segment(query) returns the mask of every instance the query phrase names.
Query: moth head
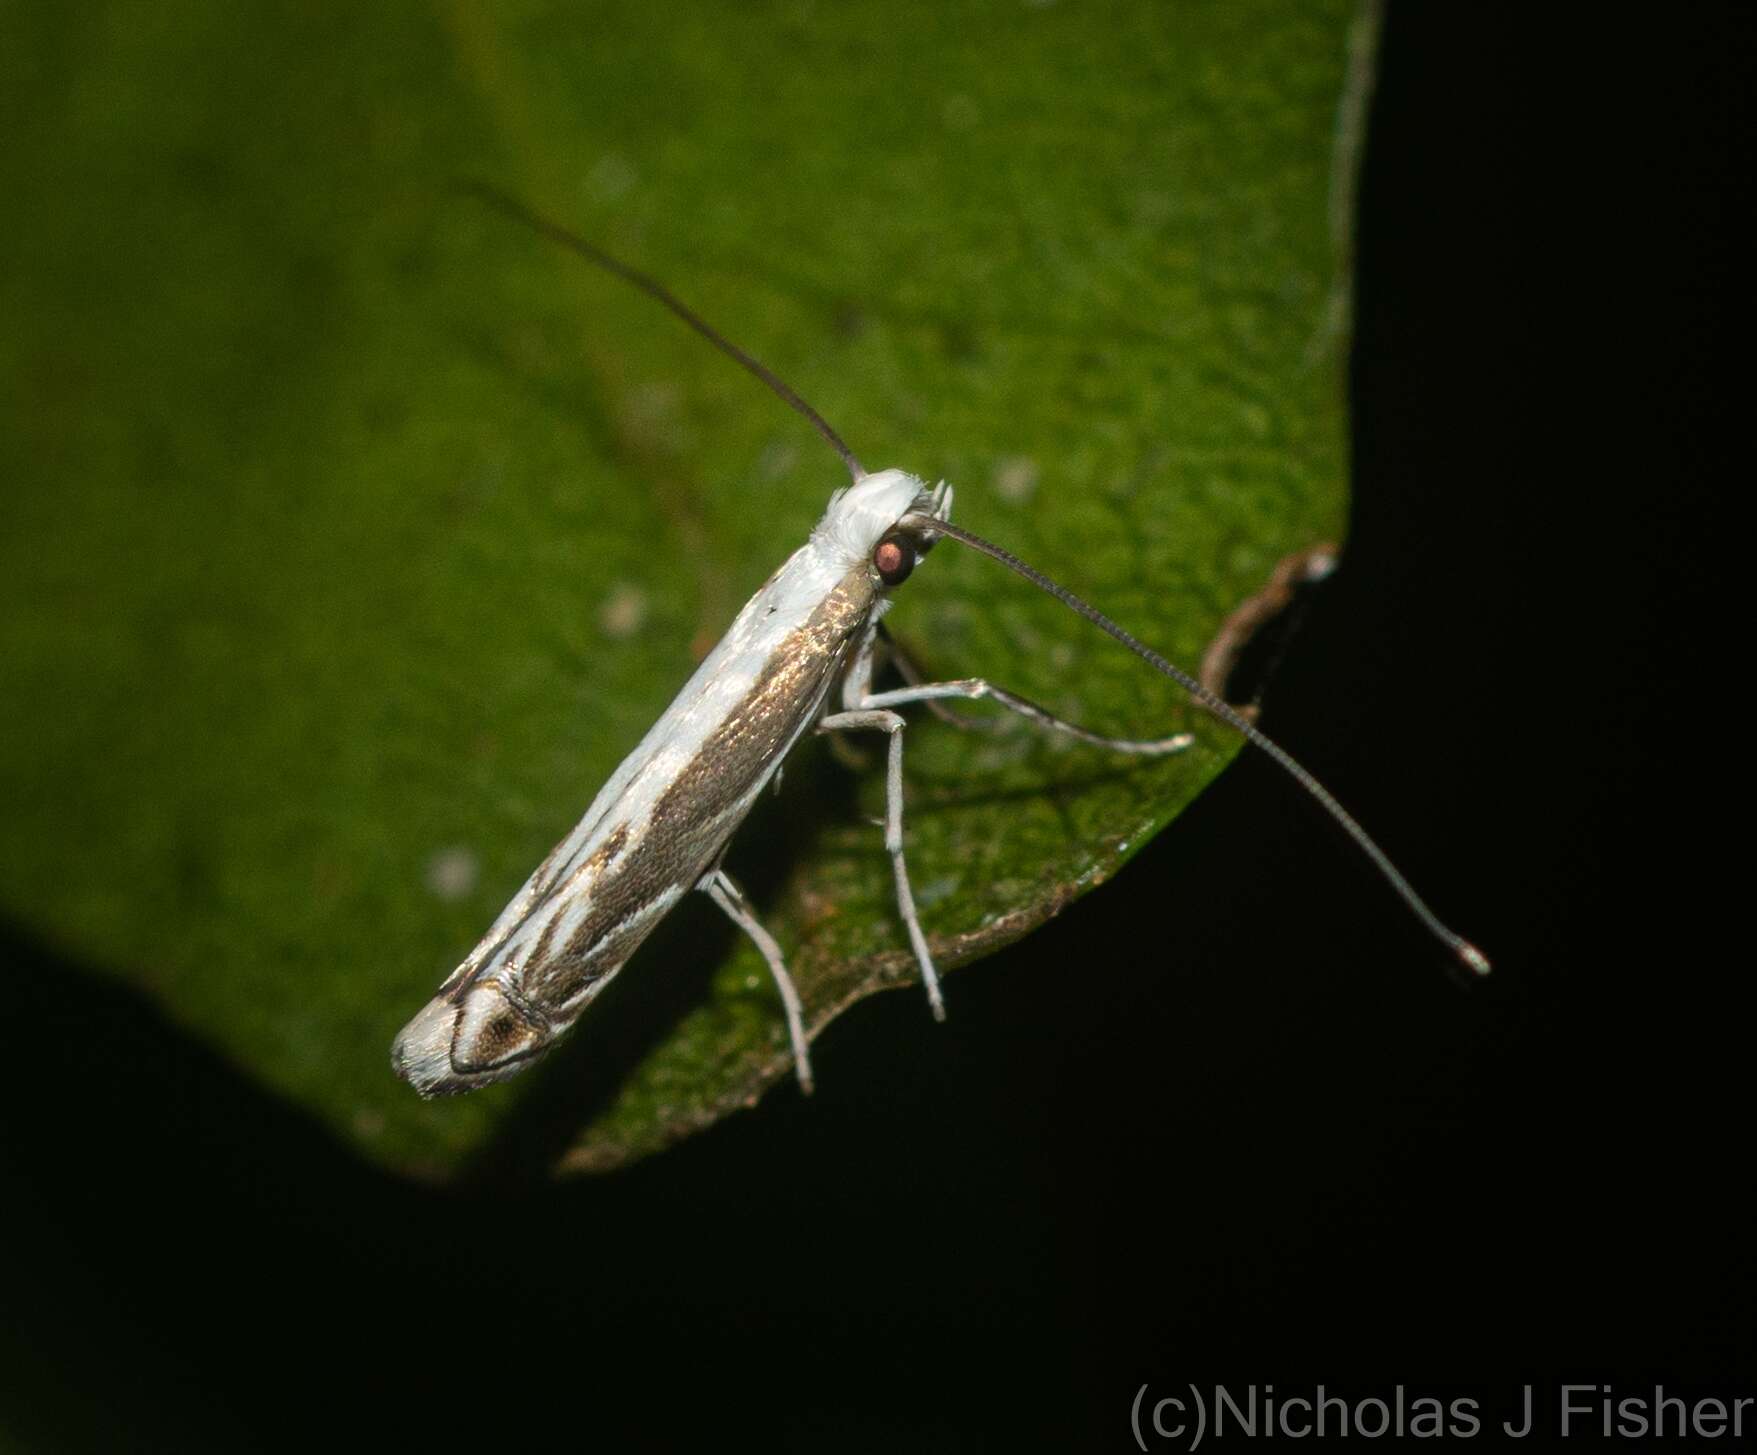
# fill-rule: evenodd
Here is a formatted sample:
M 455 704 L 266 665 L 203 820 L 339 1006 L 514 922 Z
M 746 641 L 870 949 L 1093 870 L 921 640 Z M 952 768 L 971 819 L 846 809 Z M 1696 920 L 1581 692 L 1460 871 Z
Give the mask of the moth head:
M 394 1070 L 425 1097 L 469 1091 L 513 1075 L 546 1050 L 556 1036 L 552 1027 L 496 978 L 490 976 L 469 986 L 458 999 L 440 993 L 405 1027 L 392 1048 Z
M 906 579 L 918 559 L 931 547 L 933 536 L 916 523 L 905 529 L 900 523 L 907 517 L 940 521 L 949 517 L 953 491 L 943 483 L 931 489 L 918 477 L 892 468 L 864 476 L 855 484 L 835 494 L 816 534 L 833 545 L 850 564 L 864 560 L 884 587 L 896 586 Z

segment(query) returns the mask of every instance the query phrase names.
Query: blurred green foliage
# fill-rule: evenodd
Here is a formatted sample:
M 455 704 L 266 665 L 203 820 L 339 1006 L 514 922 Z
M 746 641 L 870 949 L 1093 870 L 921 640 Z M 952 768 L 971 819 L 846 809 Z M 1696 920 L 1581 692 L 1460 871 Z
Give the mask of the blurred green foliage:
M 456 177 L 487 177 L 655 272 L 814 401 L 867 462 L 955 482 L 961 520 L 1060 577 L 1186 664 L 1282 554 L 1338 534 L 1344 514 L 1345 232 L 1372 27 L 1348 5 L 814 4 L 317 4 L 17 4 L 2 10 L 0 317 L 5 527 L 0 533 L 0 904 L 71 958 L 128 979 L 226 1054 L 388 1165 L 444 1177 L 506 1133 L 536 1088 L 549 1116 L 583 1129 L 568 1166 L 609 1166 L 711 1120 L 789 1072 L 780 1017 L 762 965 L 705 904 L 680 910 L 560 1054 L 519 1082 L 426 1105 L 390 1074 L 387 1046 L 666 703 L 742 601 L 810 529 L 842 469 L 795 417 L 650 305 L 447 189 Z M 1104 730 L 1198 733 L 1194 752 L 1145 767 L 1020 729 L 970 736 L 926 720 L 909 737 L 909 854 L 925 925 L 953 963 L 999 946 L 1111 874 L 1221 767 L 1237 745 L 1118 648 L 995 566 L 945 546 L 902 591 L 892 624 L 936 676 L 983 674 Z M 877 830 L 882 775 L 850 771 L 809 743 L 732 853 L 790 959 L 817 1025 L 867 991 L 913 978 Z

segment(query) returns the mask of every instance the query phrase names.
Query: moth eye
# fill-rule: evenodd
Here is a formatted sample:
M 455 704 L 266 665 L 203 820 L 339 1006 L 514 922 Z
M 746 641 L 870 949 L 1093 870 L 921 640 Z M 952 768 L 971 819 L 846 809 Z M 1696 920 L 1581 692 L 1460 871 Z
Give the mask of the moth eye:
M 906 580 L 916 564 L 917 550 L 913 542 L 907 538 L 899 535 L 889 535 L 880 540 L 873 552 L 873 566 L 885 585 L 894 587 Z

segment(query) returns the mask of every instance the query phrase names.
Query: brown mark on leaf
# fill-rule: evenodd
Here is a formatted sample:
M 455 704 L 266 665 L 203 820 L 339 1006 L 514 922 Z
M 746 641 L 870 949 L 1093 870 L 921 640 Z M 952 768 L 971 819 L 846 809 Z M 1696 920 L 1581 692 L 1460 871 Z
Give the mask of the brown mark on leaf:
M 1297 604 L 1303 590 L 1326 579 L 1336 567 L 1339 549 L 1331 543 L 1320 543 L 1288 555 L 1278 562 L 1264 587 L 1246 599 L 1226 617 L 1202 657 L 1198 676 L 1204 687 L 1234 707 L 1243 717 L 1254 721 L 1258 715 L 1262 684 L 1269 678 L 1290 637 L 1298 613 L 1288 614 Z M 1241 668 L 1247 655 L 1261 641 L 1269 647 L 1266 657 L 1248 674 L 1254 683 L 1254 691 L 1240 691 Z M 1276 624 L 1281 629 L 1271 634 L 1265 630 Z

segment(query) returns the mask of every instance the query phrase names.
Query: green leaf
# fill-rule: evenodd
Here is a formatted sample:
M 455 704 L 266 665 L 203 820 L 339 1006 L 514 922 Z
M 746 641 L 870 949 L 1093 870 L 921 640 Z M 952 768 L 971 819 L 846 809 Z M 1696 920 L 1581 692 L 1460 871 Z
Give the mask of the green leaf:
M 958 486 L 958 519 L 1057 576 L 1186 665 L 1286 553 L 1338 536 L 1344 513 L 1345 236 L 1373 21 L 1352 7 L 724 4 L 563 6 L 10 6 L 0 262 L 4 616 L 0 623 L 0 902 L 72 958 L 128 979 L 232 1058 L 388 1165 L 441 1177 L 544 1124 L 575 1131 L 565 1166 L 607 1168 L 707 1124 L 789 1074 L 782 1021 L 762 964 L 705 903 L 682 907 L 545 1067 L 499 1088 L 425 1105 L 390 1074 L 387 1046 L 660 711 L 742 602 L 811 528 L 842 468 L 793 415 L 650 304 L 449 190 L 456 177 L 486 177 L 651 270 L 815 402 L 872 468 L 894 464 Z M 935 676 L 985 675 L 1101 731 L 1197 734 L 1191 753 L 1144 766 L 1014 725 L 962 734 L 926 717 L 908 735 L 908 853 L 924 924 L 948 967 L 997 949 L 1107 878 L 1221 768 L 1237 742 L 1113 644 L 988 561 L 943 545 L 899 594 L 893 627 Z M 730 861 L 789 955 L 815 1028 L 871 991 L 914 979 L 881 848 L 879 754 L 853 772 L 812 741 L 737 839 Z

